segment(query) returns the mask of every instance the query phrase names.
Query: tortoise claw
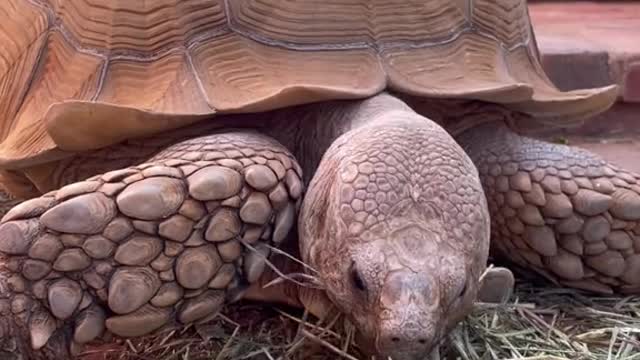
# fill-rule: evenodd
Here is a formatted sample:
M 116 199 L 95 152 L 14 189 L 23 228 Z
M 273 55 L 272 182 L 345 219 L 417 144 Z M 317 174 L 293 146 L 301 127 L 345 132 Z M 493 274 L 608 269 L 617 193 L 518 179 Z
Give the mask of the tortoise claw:
M 488 303 L 504 303 L 509 300 L 513 292 L 515 281 L 513 274 L 509 269 L 501 267 L 494 267 L 487 269 L 480 281 L 480 286 L 478 294 L 478 301 Z

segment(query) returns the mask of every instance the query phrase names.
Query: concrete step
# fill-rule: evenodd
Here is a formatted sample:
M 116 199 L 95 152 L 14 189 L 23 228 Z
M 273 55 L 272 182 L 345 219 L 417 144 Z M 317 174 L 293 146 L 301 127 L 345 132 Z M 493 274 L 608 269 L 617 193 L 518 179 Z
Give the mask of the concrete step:
M 536 37 L 543 57 L 543 66 L 556 85 L 563 90 L 603 86 L 614 83 L 620 85 L 620 101 L 640 103 L 640 1 L 537 1 L 528 3 Z

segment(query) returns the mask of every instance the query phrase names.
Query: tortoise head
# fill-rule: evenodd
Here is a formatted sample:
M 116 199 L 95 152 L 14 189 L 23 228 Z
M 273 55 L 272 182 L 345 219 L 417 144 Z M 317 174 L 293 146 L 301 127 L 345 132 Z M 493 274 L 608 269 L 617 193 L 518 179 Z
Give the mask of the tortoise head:
M 479 276 L 486 263 L 486 256 L 480 246 L 478 254 L 472 254 L 450 244 L 453 240 L 442 222 L 438 220 L 437 211 L 429 207 L 417 207 L 412 204 L 404 204 L 396 207 L 392 218 L 383 224 L 371 228 L 357 237 L 347 237 L 345 243 L 349 244 L 343 255 L 338 257 L 336 267 L 342 273 L 339 278 L 326 279 L 328 296 L 348 316 L 358 330 L 358 342 L 363 350 L 397 359 L 409 359 L 422 358 L 462 319 L 471 311 L 478 290 Z
M 486 272 L 487 255 L 486 246 L 488 236 L 480 225 L 475 235 L 466 239 L 476 245 L 473 249 L 458 245 L 466 240 L 459 237 L 458 224 L 447 227 L 440 211 L 427 204 L 416 204 L 410 200 L 399 204 L 391 211 L 391 218 L 385 223 L 372 227 L 357 237 L 347 237 L 345 243 L 349 244 L 344 256 L 338 256 L 336 266 L 343 276 L 326 281 L 328 296 L 350 319 L 359 331 L 357 339 L 361 349 L 396 360 L 411 359 L 424 359 L 456 325 L 470 313 L 476 301 L 499 302 L 507 299 L 513 287 L 513 276 L 509 270 L 502 268 L 493 268 Z
M 347 315 L 358 331 L 357 340 L 361 349 L 372 354 L 388 356 L 395 360 L 410 359 L 423 359 L 456 324 L 470 313 L 480 286 L 479 278 L 486 266 L 488 241 L 488 219 L 478 219 L 481 225 L 470 228 L 473 234 L 466 234 L 460 223 L 447 223 L 440 210 L 428 204 L 416 204 L 411 198 L 398 203 L 391 209 L 386 220 L 354 234 L 352 224 L 343 217 L 345 210 L 328 211 L 325 217 L 325 229 L 308 249 L 306 261 L 319 272 L 329 298 L 340 311 Z
M 377 150 L 381 153 L 397 150 L 421 154 L 428 139 L 440 134 L 432 127 L 427 134 L 416 128 L 391 128 L 360 136 L 355 142 L 352 137 L 328 150 L 308 188 L 299 219 L 301 257 L 305 262 L 316 269 L 330 299 L 336 307 L 348 316 L 357 329 L 357 339 L 362 350 L 396 360 L 409 359 L 423 359 L 457 323 L 470 313 L 480 287 L 479 279 L 486 268 L 489 249 L 489 215 L 487 202 L 475 169 L 466 155 L 453 144 L 446 163 L 428 163 L 428 156 L 409 158 L 409 154 L 396 155 L 407 157 L 402 167 L 396 163 L 383 155 L 373 157 L 369 154 Z

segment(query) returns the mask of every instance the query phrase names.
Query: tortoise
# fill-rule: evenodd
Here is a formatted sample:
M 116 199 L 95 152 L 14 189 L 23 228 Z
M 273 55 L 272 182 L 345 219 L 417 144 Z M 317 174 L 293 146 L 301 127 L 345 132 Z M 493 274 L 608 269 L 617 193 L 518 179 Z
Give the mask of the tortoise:
M 303 307 L 320 318 L 336 307 L 354 323 L 362 350 L 396 359 L 422 359 L 469 312 L 476 299 L 500 300 L 514 283 L 507 268 L 486 269 L 490 252 L 564 286 L 605 293 L 631 293 L 640 291 L 640 176 L 615 166 L 588 151 L 525 137 L 525 129 L 537 126 L 573 126 L 608 109 L 618 96 L 616 86 L 560 92 L 543 71 L 525 0 L 321 1 L 195 0 L 118 1 L 56 0 L 8 0 L 0 2 L 0 45 L 1 173 L 7 211 L 0 226 L 0 315 L 0 353 L 3 359 L 63 359 L 71 356 L 69 344 L 84 345 L 108 333 L 124 337 L 141 336 L 164 328 L 210 320 L 224 304 L 246 298 Z M 279 275 L 304 274 L 270 286 Z M 316 278 L 315 287 L 294 279 Z

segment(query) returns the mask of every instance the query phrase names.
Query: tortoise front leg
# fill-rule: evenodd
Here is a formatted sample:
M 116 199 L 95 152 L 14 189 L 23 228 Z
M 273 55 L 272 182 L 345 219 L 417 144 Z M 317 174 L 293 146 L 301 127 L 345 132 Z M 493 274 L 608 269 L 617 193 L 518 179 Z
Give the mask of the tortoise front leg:
M 492 244 L 495 250 L 520 265 L 532 269 L 550 279 L 564 285 L 602 293 L 622 292 L 627 293 L 640 293 L 640 176 L 616 167 L 586 150 L 548 143 L 517 135 L 501 124 L 488 124 L 468 130 L 457 138 L 478 167 L 490 208 L 492 223 Z
M 300 167 L 286 149 L 270 138 L 250 132 L 236 132 L 199 137 L 173 145 L 142 164 L 110 172 L 66 186 L 56 191 L 20 204 L 6 214 L 0 226 L 0 250 L 5 257 L 0 274 L 0 355 L 7 353 L 10 359 L 64 359 L 67 338 L 83 345 L 101 336 L 106 330 L 123 337 L 145 335 L 173 322 L 188 324 L 212 318 L 225 302 L 237 300 L 245 289 L 262 275 L 270 245 L 276 246 L 284 240 L 295 221 L 302 190 Z

